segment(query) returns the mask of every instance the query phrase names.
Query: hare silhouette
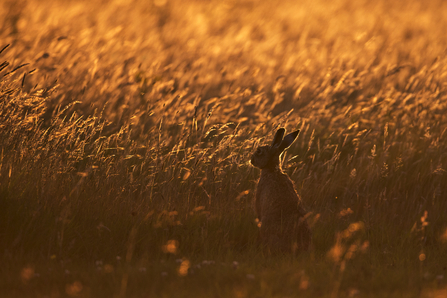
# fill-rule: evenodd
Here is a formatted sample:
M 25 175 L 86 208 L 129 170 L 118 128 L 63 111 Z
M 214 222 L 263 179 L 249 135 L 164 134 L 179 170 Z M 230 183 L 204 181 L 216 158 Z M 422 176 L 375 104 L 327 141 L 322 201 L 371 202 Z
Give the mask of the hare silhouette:
M 306 213 L 302 205 L 301 200 L 295 190 L 292 180 L 282 170 L 280 162 L 280 156 L 296 139 L 300 131 L 295 131 L 285 136 L 286 130 L 283 128 L 278 129 L 270 146 L 264 146 L 258 147 L 251 157 L 251 162 L 253 166 L 261 169 L 261 175 L 257 186 L 255 200 L 255 207 L 258 218 L 260 222 L 260 234 L 262 243 L 269 254 L 282 253 L 295 253 L 308 250 L 311 242 L 311 231 L 305 217 Z

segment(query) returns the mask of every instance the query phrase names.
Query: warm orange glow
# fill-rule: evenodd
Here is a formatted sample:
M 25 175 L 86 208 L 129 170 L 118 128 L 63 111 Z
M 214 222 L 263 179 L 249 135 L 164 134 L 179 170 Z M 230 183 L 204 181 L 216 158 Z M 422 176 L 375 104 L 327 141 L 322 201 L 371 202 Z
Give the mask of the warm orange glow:
M 1 296 L 72 297 L 197 297 L 292 297 L 302 295 L 312 297 L 408 297 L 446 297 L 447 231 L 447 1 L 439 0 L 186 0 L 2 0 L 0 6 L 0 248 L 3 269 Z M 301 134 L 281 156 L 282 168 L 291 180 L 273 189 L 256 192 L 260 173 L 250 158 L 258 146 L 269 145 L 280 126 Z M 285 242 L 294 254 L 274 253 L 274 247 L 292 234 L 275 232 L 305 223 L 309 224 L 310 251 L 300 252 L 300 236 Z M 265 200 L 265 207 L 254 204 L 256 196 L 283 198 L 284 188 L 297 195 L 277 208 L 280 200 Z M 272 235 L 262 243 L 262 230 Z M 296 215 L 287 223 L 283 220 L 292 213 Z
M 447 228 L 445 228 L 443 233 L 441 234 L 440 239 L 443 243 L 447 243 Z
M 426 260 L 426 256 L 425 253 L 420 253 L 419 256 L 419 260 L 422 262 Z
M 26 267 L 21 270 L 20 276 L 23 283 L 26 283 L 31 280 L 34 276 L 35 272 L 33 267 Z
M 65 290 L 68 295 L 72 297 L 76 297 L 82 292 L 83 288 L 83 286 L 81 282 L 79 281 L 74 281 L 73 283 L 69 284 L 66 285 Z
M 301 277 L 299 284 L 299 289 L 302 290 L 307 290 L 309 286 L 309 277 L 307 275 L 303 274 Z
M 338 263 L 340 260 L 343 254 L 344 254 L 345 248 L 342 244 L 340 238 L 341 237 L 337 237 L 337 241 L 327 254 L 327 255 L 333 262 Z
M 179 242 L 176 240 L 168 240 L 166 244 L 162 248 L 163 252 L 166 253 L 176 254 L 178 250 Z
M 353 212 L 351 209 L 352 208 L 346 208 L 348 209 L 343 209 L 341 212 L 340 210 L 339 217 L 343 217 L 354 213 Z
M 186 276 L 190 267 L 190 261 L 186 259 L 184 259 L 181 263 L 178 269 L 178 274 L 181 276 Z

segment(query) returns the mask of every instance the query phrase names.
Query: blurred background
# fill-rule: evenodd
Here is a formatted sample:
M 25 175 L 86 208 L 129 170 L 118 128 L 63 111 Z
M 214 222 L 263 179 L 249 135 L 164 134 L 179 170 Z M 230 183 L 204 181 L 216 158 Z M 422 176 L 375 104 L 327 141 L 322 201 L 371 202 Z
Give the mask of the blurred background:
M 410 75 L 423 66 L 432 64 L 434 60 L 445 55 L 446 47 L 445 33 L 447 8 L 445 1 L 346 1 L 263 1 L 188 1 L 166 0 L 63 1 L 53 0 L 46 1 L 8 0 L 2 3 L 0 12 L 2 45 L 13 44 L 5 54 L 16 63 L 27 62 L 39 70 L 38 79 L 27 79 L 27 89 L 32 88 L 43 77 L 47 83 L 58 80 L 60 97 L 51 99 L 61 104 L 82 98 L 83 113 L 91 113 L 91 106 L 102 108 L 107 101 L 111 109 L 107 115 L 116 121 L 123 116 L 119 109 L 124 105 L 134 110 L 147 96 L 141 94 L 148 85 L 186 90 L 206 99 L 221 96 L 240 88 L 248 88 L 253 92 L 261 90 L 271 92 L 281 75 L 280 86 L 287 95 L 277 113 L 287 108 L 301 108 L 316 100 L 324 89 L 327 81 L 338 82 L 346 71 L 353 69 L 353 77 L 365 70 L 365 76 L 385 74 L 395 66 L 400 67 L 398 77 L 390 83 L 404 87 Z M 377 93 L 385 82 L 373 82 L 370 77 L 362 88 L 362 93 Z
M 447 1 L 438 0 L 378 1 L 283 0 L 275 1 L 89 0 L 5 0 L 0 2 L 0 50 L 9 44 L 0 55 L 0 250 L 2 257 L 0 288 L 7 288 L 12 297 L 57 296 L 61 293 L 91 297 L 125 295 L 128 279 L 130 293 L 176 296 L 180 291 L 188 298 L 202 289 L 204 297 L 221 297 L 221 276 L 230 284 L 228 297 L 262 297 L 266 292 L 291 297 L 297 293 L 297 286 L 310 297 L 336 297 L 339 289 L 351 298 L 359 293 L 390 291 L 420 293 L 423 287 L 441 289 L 422 297 L 444 297 L 447 232 L 446 168 L 447 162 Z M 285 259 L 271 266 L 261 252 L 252 204 L 259 171 L 248 164 L 255 147 L 270 141 L 278 126 L 302 131 L 283 157 L 285 170 L 291 177 L 306 209 L 313 232 L 313 250 L 291 263 Z M 215 260 L 219 270 L 199 270 L 206 260 Z M 197 273 L 188 280 L 178 276 L 188 275 L 190 265 Z

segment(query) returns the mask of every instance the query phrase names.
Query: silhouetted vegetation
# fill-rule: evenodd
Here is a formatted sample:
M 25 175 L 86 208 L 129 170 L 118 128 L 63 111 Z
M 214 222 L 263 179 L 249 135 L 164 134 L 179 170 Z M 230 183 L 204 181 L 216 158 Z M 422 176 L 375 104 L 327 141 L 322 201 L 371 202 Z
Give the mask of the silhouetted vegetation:
M 0 49 L 10 44 L 0 54 L 0 209 L 1 297 L 265 297 L 442 297 L 447 294 L 445 275 L 447 264 L 447 189 L 446 178 L 447 156 L 447 62 L 447 3 L 435 0 L 423 1 L 193 1 L 166 0 L 144 1 L 8 1 L 0 9 Z M 259 171 L 248 163 L 256 145 L 269 143 L 278 127 L 302 130 L 296 141 L 283 156 L 284 168 L 301 196 L 313 234 L 312 249 L 294 258 L 290 255 L 267 257 L 260 248 L 253 198 Z

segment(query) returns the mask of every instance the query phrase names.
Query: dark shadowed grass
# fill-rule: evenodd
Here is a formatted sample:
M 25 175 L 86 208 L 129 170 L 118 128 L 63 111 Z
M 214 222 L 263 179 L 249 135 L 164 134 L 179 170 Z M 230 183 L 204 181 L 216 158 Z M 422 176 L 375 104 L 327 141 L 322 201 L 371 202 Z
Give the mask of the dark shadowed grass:
M 44 3 L 30 1 L 19 7 L 12 2 L 4 3 L 2 41 L 12 44 L 0 54 L 0 247 L 2 257 L 0 295 L 7 297 L 146 297 L 201 297 L 442 297 L 446 292 L 447 205 L 445 180 L 446 148 L 446 61 L 445 4 L 435 1 L 352 3 L 344 1 L 295 4 L 284 0 L 277 5 L 261 2 L 190 2 L 166 1 L 101 4 L 100 0 L 89 3 L 49 1 Z M 297 140 L 283 157 L 285 167 L 303 201 L 313 233 L 312 250 L 295 258 L 286 255 L 267 259 L 260 248 L 252 202 L 259 171 L 248 163 L 255 146 L 266 141 L 279 126 L 302 130 Z

